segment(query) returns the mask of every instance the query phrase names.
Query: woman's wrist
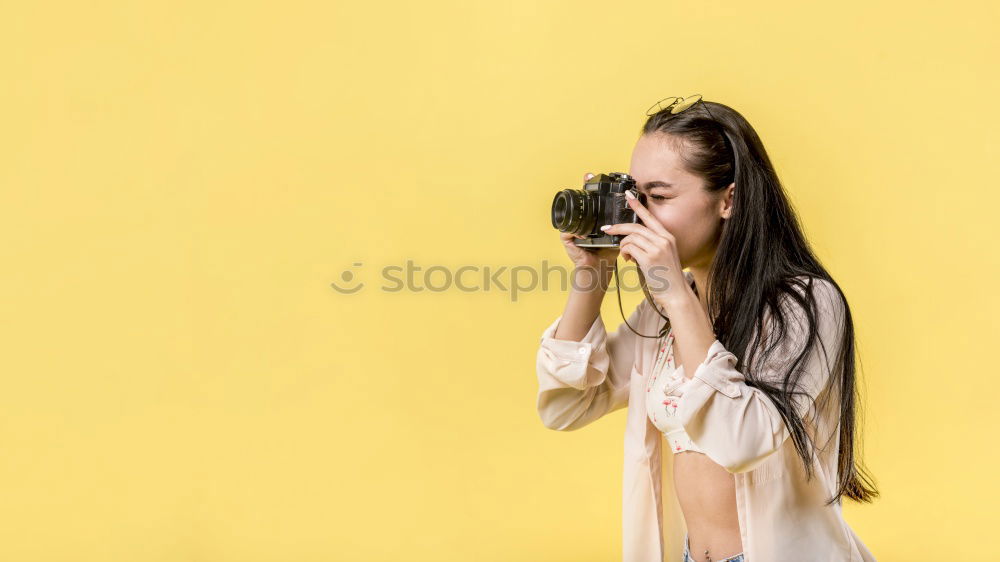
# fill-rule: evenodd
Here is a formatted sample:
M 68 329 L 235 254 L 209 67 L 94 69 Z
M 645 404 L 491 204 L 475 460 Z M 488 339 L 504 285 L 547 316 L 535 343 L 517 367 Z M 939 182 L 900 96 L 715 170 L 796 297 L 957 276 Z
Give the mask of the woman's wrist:
M 595 291 L 606 291 L 610 285 L 610 281 L 613 275 L 613 265 L 601 264 L 597 266 L 578 266 L 573 270 L 572 277 L 572 287 L 575 291 L 588 293 Z
M 666 311 L 669 316 L 671 311 L 681 313 L 701 306 L 697 296 L 689 286 L 682 285 L 674 290 L 673 289 L 664 294 L 659 295 L 654 299 L 658 305 Z

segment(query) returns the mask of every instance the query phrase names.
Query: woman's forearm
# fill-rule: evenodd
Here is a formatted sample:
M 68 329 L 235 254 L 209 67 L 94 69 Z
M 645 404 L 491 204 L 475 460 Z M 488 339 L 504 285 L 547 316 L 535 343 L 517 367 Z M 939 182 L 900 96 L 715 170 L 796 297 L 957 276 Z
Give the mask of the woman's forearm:
M 561 320 L 554 336 L 557 340 L 580 341 L 587 333 L 600 312 L 601 304 L 608 288 L 613 270 L 609 268 L 594 269 L 590 268 L 578 268 L 574 269 L 569 297 Z
M 675 353 L 679 358 L 683 367 L 684 376 L 688 379 L 692 378 L 697 368 L 706 358 L 709 350 L 716 337 L 707 313 L 694 292 L 689 289 L 663 305 L 670 319 L 674 338 L 673 345 Z

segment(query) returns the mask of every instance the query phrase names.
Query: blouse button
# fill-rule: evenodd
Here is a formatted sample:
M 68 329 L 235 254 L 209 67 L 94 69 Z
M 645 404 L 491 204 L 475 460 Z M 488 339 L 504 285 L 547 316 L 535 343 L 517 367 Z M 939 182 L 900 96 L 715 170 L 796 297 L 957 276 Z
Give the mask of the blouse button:
M 578 350 L 579 354 L 581 354 L 582 355 L 587 353 L 587 351 L 586 347 L 580 347 Z

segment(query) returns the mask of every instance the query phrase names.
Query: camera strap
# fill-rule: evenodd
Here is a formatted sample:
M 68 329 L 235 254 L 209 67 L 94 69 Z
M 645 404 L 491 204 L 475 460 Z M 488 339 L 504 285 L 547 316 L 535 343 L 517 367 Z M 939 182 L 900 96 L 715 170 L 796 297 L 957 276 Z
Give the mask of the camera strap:
M 632 331 L 641 337 L 650 338 L 663 338 L 669 332 L 670 326 L 670 319 L 660 311 L 648 291 L 643 274 L 641 269 L 637 269 L 639 275 L 642 288 L 646 299 L 650 304 L 650 306 L 666 321 L 657 334 L 652 336 L 641 334 L 634 329 L 629 323 L 624 313 L 621 298 L 620 289 L 621 285 L 619 277 L 617 261 L 614 266 L 614 271 L 616 282 L 616 290 L 617 298 L 621 314 L 627 327 Z

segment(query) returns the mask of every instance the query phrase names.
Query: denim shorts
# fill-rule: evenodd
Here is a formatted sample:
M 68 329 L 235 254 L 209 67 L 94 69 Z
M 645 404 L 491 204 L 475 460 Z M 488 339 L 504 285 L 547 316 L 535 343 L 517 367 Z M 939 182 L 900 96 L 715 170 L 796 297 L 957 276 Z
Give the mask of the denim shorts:
M 697 561 L 691 557 L 689 550 L 689 543 L 688 536 L 685 534 L 685 543 L 683 557 L 683 562 L 705 562 L 703 561 Z M 713 559 L 713 562 L 743 562 L 745 558 L 742 552 L 736 555 L 722 559 Z

